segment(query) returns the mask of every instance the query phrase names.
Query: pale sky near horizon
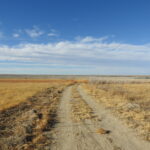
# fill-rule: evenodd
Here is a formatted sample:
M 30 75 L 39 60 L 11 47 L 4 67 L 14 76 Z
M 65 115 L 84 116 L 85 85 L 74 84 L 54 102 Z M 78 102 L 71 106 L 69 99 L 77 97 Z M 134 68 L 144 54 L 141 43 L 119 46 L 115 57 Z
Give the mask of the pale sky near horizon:
M 43 0 L 0 0 L 0 74 L 79 74 L 112 75 L 133 75 L 137 74 L 142 75 L 146 75 L 150 74 L 150 1 L 148 0 Z

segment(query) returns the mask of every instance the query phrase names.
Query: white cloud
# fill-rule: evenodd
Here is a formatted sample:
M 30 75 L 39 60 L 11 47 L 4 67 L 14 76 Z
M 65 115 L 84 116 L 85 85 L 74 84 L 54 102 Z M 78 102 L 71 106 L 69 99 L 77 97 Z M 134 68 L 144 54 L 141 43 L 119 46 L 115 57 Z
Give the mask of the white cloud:
M 35 26 L 34 25 L 32 29 L 25 29 L 26 34 L 32 38 L 36 38 L 44 34 L 44 31 L 39 28 L 40 27 Z
M 6 45 L 0 46 L 0 61 L 22 62 L 29 63 L 33 63 L 46 64 L 64 66 L 71 66 L 75 65 L 83 67 L 84 66 L 91 66 L 99 68 L 113 68 L 115 65 L 115 68 L 121 68 L 122 65 L 126 68 L 132 67 L 136 66 L 137 67 L 141 66 L 144 71 L 143 67 L 149 67 L 150 63 L 150 46 L 149 44 L 141 45 L 130 44 L 111 42 L 107 42 L 107 38 L 100 38 L 86 37 L 79 40 L 79 39 L 75 41 L 62 41 L 54 43 L 40 44 L 22 44 L 14 46 L 8 46 Z
M 77 40 L 84 43 L 91 42 L 102 42 L 108 39 L 110 37 L 106 36 L 98 38 L 94 38 L 90 36 L 87 36 L 83 38 L 79 37 L 76 37 Z
M 48 33 L 49 38 L 50 37 L 55 37 L 59 35 L 55 33 L 54 33 Z
M 4 38 L 4 34 L 1 30 L 0 32 L 0 39 L 3 39 Z
M 49 33 L 47 35 L 50 37 L 54 37 L 58 36 L 58 34 L 56 30 L 55 29 L 51 29 Z
M 14 32 L 13 37 L 16 38 L 20 37 L 20 34 L 16 33 L 15 34 Z

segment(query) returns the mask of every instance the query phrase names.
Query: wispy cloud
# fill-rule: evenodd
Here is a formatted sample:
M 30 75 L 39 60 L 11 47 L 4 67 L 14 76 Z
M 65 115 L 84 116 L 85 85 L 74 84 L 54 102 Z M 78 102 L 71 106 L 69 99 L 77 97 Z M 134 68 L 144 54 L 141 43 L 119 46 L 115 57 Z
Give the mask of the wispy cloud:
M 3 39 L 4 38 L 4 34 L 1 30 L 0 32 L 0 39 Z
M 44 63 L 45 62 L 57 63 L 61 62 L 70 63 L 77 63 L 82 64 L 85 60 L 89 63 L 87 64 L 92 64 L 96 61 L 99 62 L 102 60 L 119 60 L 123 61 L 134 60 L 140 61 L 141 60 L 146 61 L 150 61 L 150 45 L 135 45 L 131 44 L 117 43 L 113 42 L 109 43 L 105 40 L 105 37 L 99 38 L 85 37 L 80 40 L 74 41 L 61 41 L 56 43 L 38 44 L 23 44 L 10 47 L 5 45 L 0 47 L 0 60 L 17 60 L 38 62 L 39 61 Z M 74 62 L 75 58 L 76 59 L 80 60 L 78 62 Z
M 132 70 L 136 69 L 136 73 L 138 71 L 143 72 L 148 69 L 143 69 L 149 67 L 150 63 L 150 44 L 140 45 L 129 44 L 123 43 L 109 42 L 106 37 L 95 38 L 91 37 L 84 37 L 86 38 L 81 38 L 77 40 L 71 41 L 62 41 L 54 43 L 40 44 L 30 44 L 32 43 L 25 44 L 21 44 L 14 46 L 8 46 L 6 45 L 0 46 L 0 63 L 5 62 L 17 63 L 34 64 L 61 66 L 77 66 L 82 73 L 81 67 L 88 67 L 95 68 L 95 72 L 98 70 L 102 71 L 103 70 L 107 73 L 113 71 L 117 72 L 117 68 L 119 68 L 118 72 L 120 73 L 120 69 L 124 73 L 123 67 L 128 73 L 130 67 L 130 72 L 135 72 Z M 140 67 L 141 69 L 137 68 Z
M 16 38 L 20 37 L 20 34 L 18 33 L 13 33 L 13 37 Z
M 25 29 L 25 33 L 32 38 L 36 38 L 44 34 L 44 31 L 39 28 L 40 27 L 35 26 L 34 25 L 32 29 Z
M 79 40 L 79 41 L 84 43 L 89 42 L 102 42 L 108 39 L 110 37 L 106 36 L 98 38 L 94 38 L 90 36 L 89 36 L 82 38 L 80 36 L 75 38 L 78 40 Z
M 58 37 L 60 35 L 58 31 L 54 29 L 52 29 L 40 28 L 39 26 L 35 25 L 30 28 L 26 29 L 22 28 L 23 29 L 19 28 L 21 29 L 14 29 L 11 33 L 11 30 L 8 34 L 8 32 L 4 32 L 3 30 L 0 30 L 0 39 L 2 39 L 6 41 L 13 40 L 13 37 L 17 42 L 17 40 L 19 41 L 21 40 L 25 42 L 31 40 L 29 41 L 40 39 L 41 35 L 43 39 L 48 39 L 48 37 Z
M 51 29 L 49 33 L 47 35 L 50 37 L 55 37 L 59 36 L 58 32 L 54 29 Z
M 55 37 L 59 35 L 56 33 L 48 33 L 49 38 L 50 37 Z

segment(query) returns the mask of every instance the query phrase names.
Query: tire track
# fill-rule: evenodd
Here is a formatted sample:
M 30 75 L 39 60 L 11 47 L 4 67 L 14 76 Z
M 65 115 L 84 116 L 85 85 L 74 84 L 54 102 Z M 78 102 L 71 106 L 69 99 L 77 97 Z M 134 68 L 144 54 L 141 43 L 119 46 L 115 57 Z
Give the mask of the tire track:
M 59 122 L 58 123 L 53 131 L 53 138 L 55 139 L 54 142 L 51 147 L 52 150 L 71 150 L 73 145 L 73 143 L 72 143 L 74 138 L 73 129 L 73 125 L 71 120 L 70 111 L 70 103 L 71 93 L 72 87 L 71 86 L 67 88 L 66 88 L 61 99 L 60 106 L 58 112 L 58 118 Z
M 75 114 L 72 116 L 76 117 L 74 116 L 78 117 L 77 120 L 80 120 L 79 124 L 75 129 L 74 127 L 74 132 L 78 135 L 76 138 L 77 149 L 80 150 L 80 149 L 82 150 L 86 149 L 87 150 L 95 149 L 93 150 L 114 150 L 115 145 L 114 145 L 111 143 L 109 141 L 106 137 L 106 135 L 101 135 L 95 132 L 99 128 L 99 124 L 100 118 L 96 115 L 95 115 L 92 109 L 81 96 L 78 91 L 77 88 L 77 86 L 75 86 L 75 90 L 73 91 L 74 99 L 72 103 L 72 109 L 73 109 Z M 76 109 L 74 110 L 74 106 L 75 104 L 75 108 L 78 107 L 78 109 Z M 85 114 L 86 112 L 87 114 L 87 115 Z M 75 111 L 76 110 L 76 113 Z

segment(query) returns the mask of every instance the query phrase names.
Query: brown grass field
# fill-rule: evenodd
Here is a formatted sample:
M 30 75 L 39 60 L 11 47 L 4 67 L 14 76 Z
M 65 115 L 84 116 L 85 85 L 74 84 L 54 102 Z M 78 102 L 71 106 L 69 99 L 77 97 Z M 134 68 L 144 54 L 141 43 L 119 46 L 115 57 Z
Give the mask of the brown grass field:
M 18 79 L 4 78 L 6 79 L 0 79 L 0 150 L 27 150 L 60 149 L 65 150 L 70 148 L 74 150 L 72 144 L 76 148 L 89 150 L 93 149 L 101 149 L 112 150 L 122 149 L 129 150 L 147 150 L 150 139 L 150 84 L 149 80 L 143 80 L 139 79 L 134 80 L 120 79 L 119 80 L 111 78 L 102 80 L 98 79 L 90 79 L 88 80 L 78 79 Z M 128 128 L 137 133 L 132 135 L 128 129 Z M 133 137 L 137 135 L 137 139 Z M 112 119 L 117 118 L 118 120 Z
M 24 101 L 28 98 L 37 93 L 49 87 L 58 86 L 63 84 L 66 85 L 74 82 L 76 81 L 68 80 L 50 79 L 51 80 L 45 79 L 0 79 L 0 110 L 2 110 L 16 105 Z

